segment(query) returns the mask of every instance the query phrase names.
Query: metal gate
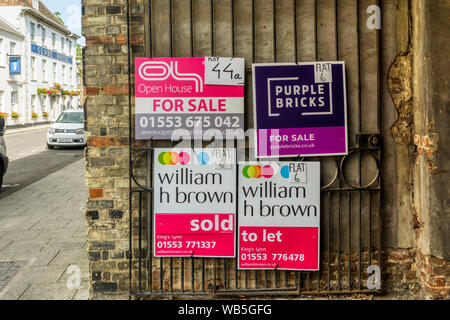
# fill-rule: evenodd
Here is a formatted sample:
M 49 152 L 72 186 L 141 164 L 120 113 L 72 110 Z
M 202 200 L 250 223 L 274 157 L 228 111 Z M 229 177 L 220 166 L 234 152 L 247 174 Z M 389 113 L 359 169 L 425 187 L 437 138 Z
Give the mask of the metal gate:
M 295 272 L 274 270 L 258 271 L 238 271 L 236 259 L 200 258 L 155 258 L 152 253 L 153 171 L 153 147 L 170 147 L 174 142 L 148 141 L 146 146 L 136 147 L 133 138 L 133 113 L 129 112 L 130 146 L 130 196 L 129 263 L 130 295 L 134 297 L 201 295 L 211 296 L 244 295 L 262 296 L 273 295 L 376 293 L 381 291 L 367 284 L 369 266 L 381 266 L 381 180 L 380 161 L 381 157 L 380 36 L 379 30 L 367 31 L 361 17 L 365 17 L 366 7 L 374 1 L 354 0 L 148 0 L 146 6 L 147 20 L 145 24 L 147 37 L 146 42 L 148 56 L 244 56 L 246 60 L 245 112 L 247 128 L 252 124 L 251 62 L 275 62 L 345 60 L 347 65 L 348 128 L 349 155 L 340 157 L 305 158 L 304 161 L 312 160 L 321 162 L 322 182 L 321 201 L 320 272 Z M 127 7 L 129 70 L 134 70 L 132 48 L 130 41 L 133 0 L 128 0 Z M 132 111 L 133 80 L 129 71 L 129 104 Z

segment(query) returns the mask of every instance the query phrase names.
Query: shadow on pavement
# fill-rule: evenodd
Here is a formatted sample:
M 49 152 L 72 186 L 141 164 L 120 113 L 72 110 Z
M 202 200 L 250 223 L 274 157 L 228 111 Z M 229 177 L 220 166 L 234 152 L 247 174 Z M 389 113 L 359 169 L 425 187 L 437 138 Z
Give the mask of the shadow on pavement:
M 49 150 L 23 158 L 14 161 L 9 164 L 8 170 L 4 178 L 4 186 L 0 193 L 0 199 L 4 198 L 9 195 L 47 176 L 52 173 L 57 171 L 75 162 L 83 157 L 83 148 L 72 148 L 68 149 L 56 148 L 55 149 Z

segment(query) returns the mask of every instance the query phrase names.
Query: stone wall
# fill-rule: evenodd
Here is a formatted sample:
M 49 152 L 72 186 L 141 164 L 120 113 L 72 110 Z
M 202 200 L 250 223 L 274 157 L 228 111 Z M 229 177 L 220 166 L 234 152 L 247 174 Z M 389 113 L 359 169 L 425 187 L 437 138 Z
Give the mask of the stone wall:
M 88 249 L 90 261 L 91 298 L 102 298 L 106 293 L 110 297 L 126 298 L 129 290 L 128 260 L 129 256 L 129 161 L 128 90 L 127 21 L 125 1 L 83 0 L 82 5 L 83 34 L 86 38 L 86 44 L 84 65 L 87 100 L 86 104 L 88 144 L 86 150 L 86 182 L 89 189 L 89 198 L 86 215 L 89 227 L 88 236 Z M 131 43 L 134 56 L 141 56 L 144 52 L 144 30 L 143 25 L 144 1 L 132 1 L 131 12 Z

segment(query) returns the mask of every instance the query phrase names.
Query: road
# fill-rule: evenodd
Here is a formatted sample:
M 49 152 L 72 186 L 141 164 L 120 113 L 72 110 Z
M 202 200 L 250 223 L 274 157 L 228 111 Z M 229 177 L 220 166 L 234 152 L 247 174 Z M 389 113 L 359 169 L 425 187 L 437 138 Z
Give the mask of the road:
M 9 133 L 7 130 L 7 135 L 5 135 L 5 141 L 7 149 L 7 153 L 10 160 L 10 162 L 36 154 L 47 150 L 45 141 L 46 137 L 46 133 L 47 129 L 40 129 L 40 130 L 24 132 L 14 133 Z
M 20 132 L 15 133 L 13 129 L 5 135 L 5 139 L 7 150 L 7 154 L 10 159 L 10 164 L 7 173 L 4 178 L 4 186 L 0 195 L 1 199 L 47 176 L 52 173 L 61 169 L 83 157 L 83 149 L 79 148 L 66 149 L 56 148 L 52 150 L 48 150 L 46 146 L 46 134 L 47 128 L 41 128 L 37 130 Z

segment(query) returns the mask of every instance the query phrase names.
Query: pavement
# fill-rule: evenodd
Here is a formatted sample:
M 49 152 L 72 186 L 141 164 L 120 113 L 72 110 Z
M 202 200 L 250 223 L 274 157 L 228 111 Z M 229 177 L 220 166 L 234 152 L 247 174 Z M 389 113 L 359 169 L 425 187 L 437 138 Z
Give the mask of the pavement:
M 5 136 L 14 134 L 26 132 L 30 132 L 42 130 L 47 130 L 50 126 L 50 124 L 45 124 L 43 125 L 37 125 L 28 127 L 9 129 L 11 128 L 6 128 L 5 132 Z
M 84 216 L 84 209 L 88 194 L 84 176 L 84 170 L 85 160 L 81 159 L 20 190 L 0 199 L 0 300 L 83 300 L 88 299 L 89 291 L 89 281 L 88 260 L 86 246 L 86 238 L 87 228 Z

